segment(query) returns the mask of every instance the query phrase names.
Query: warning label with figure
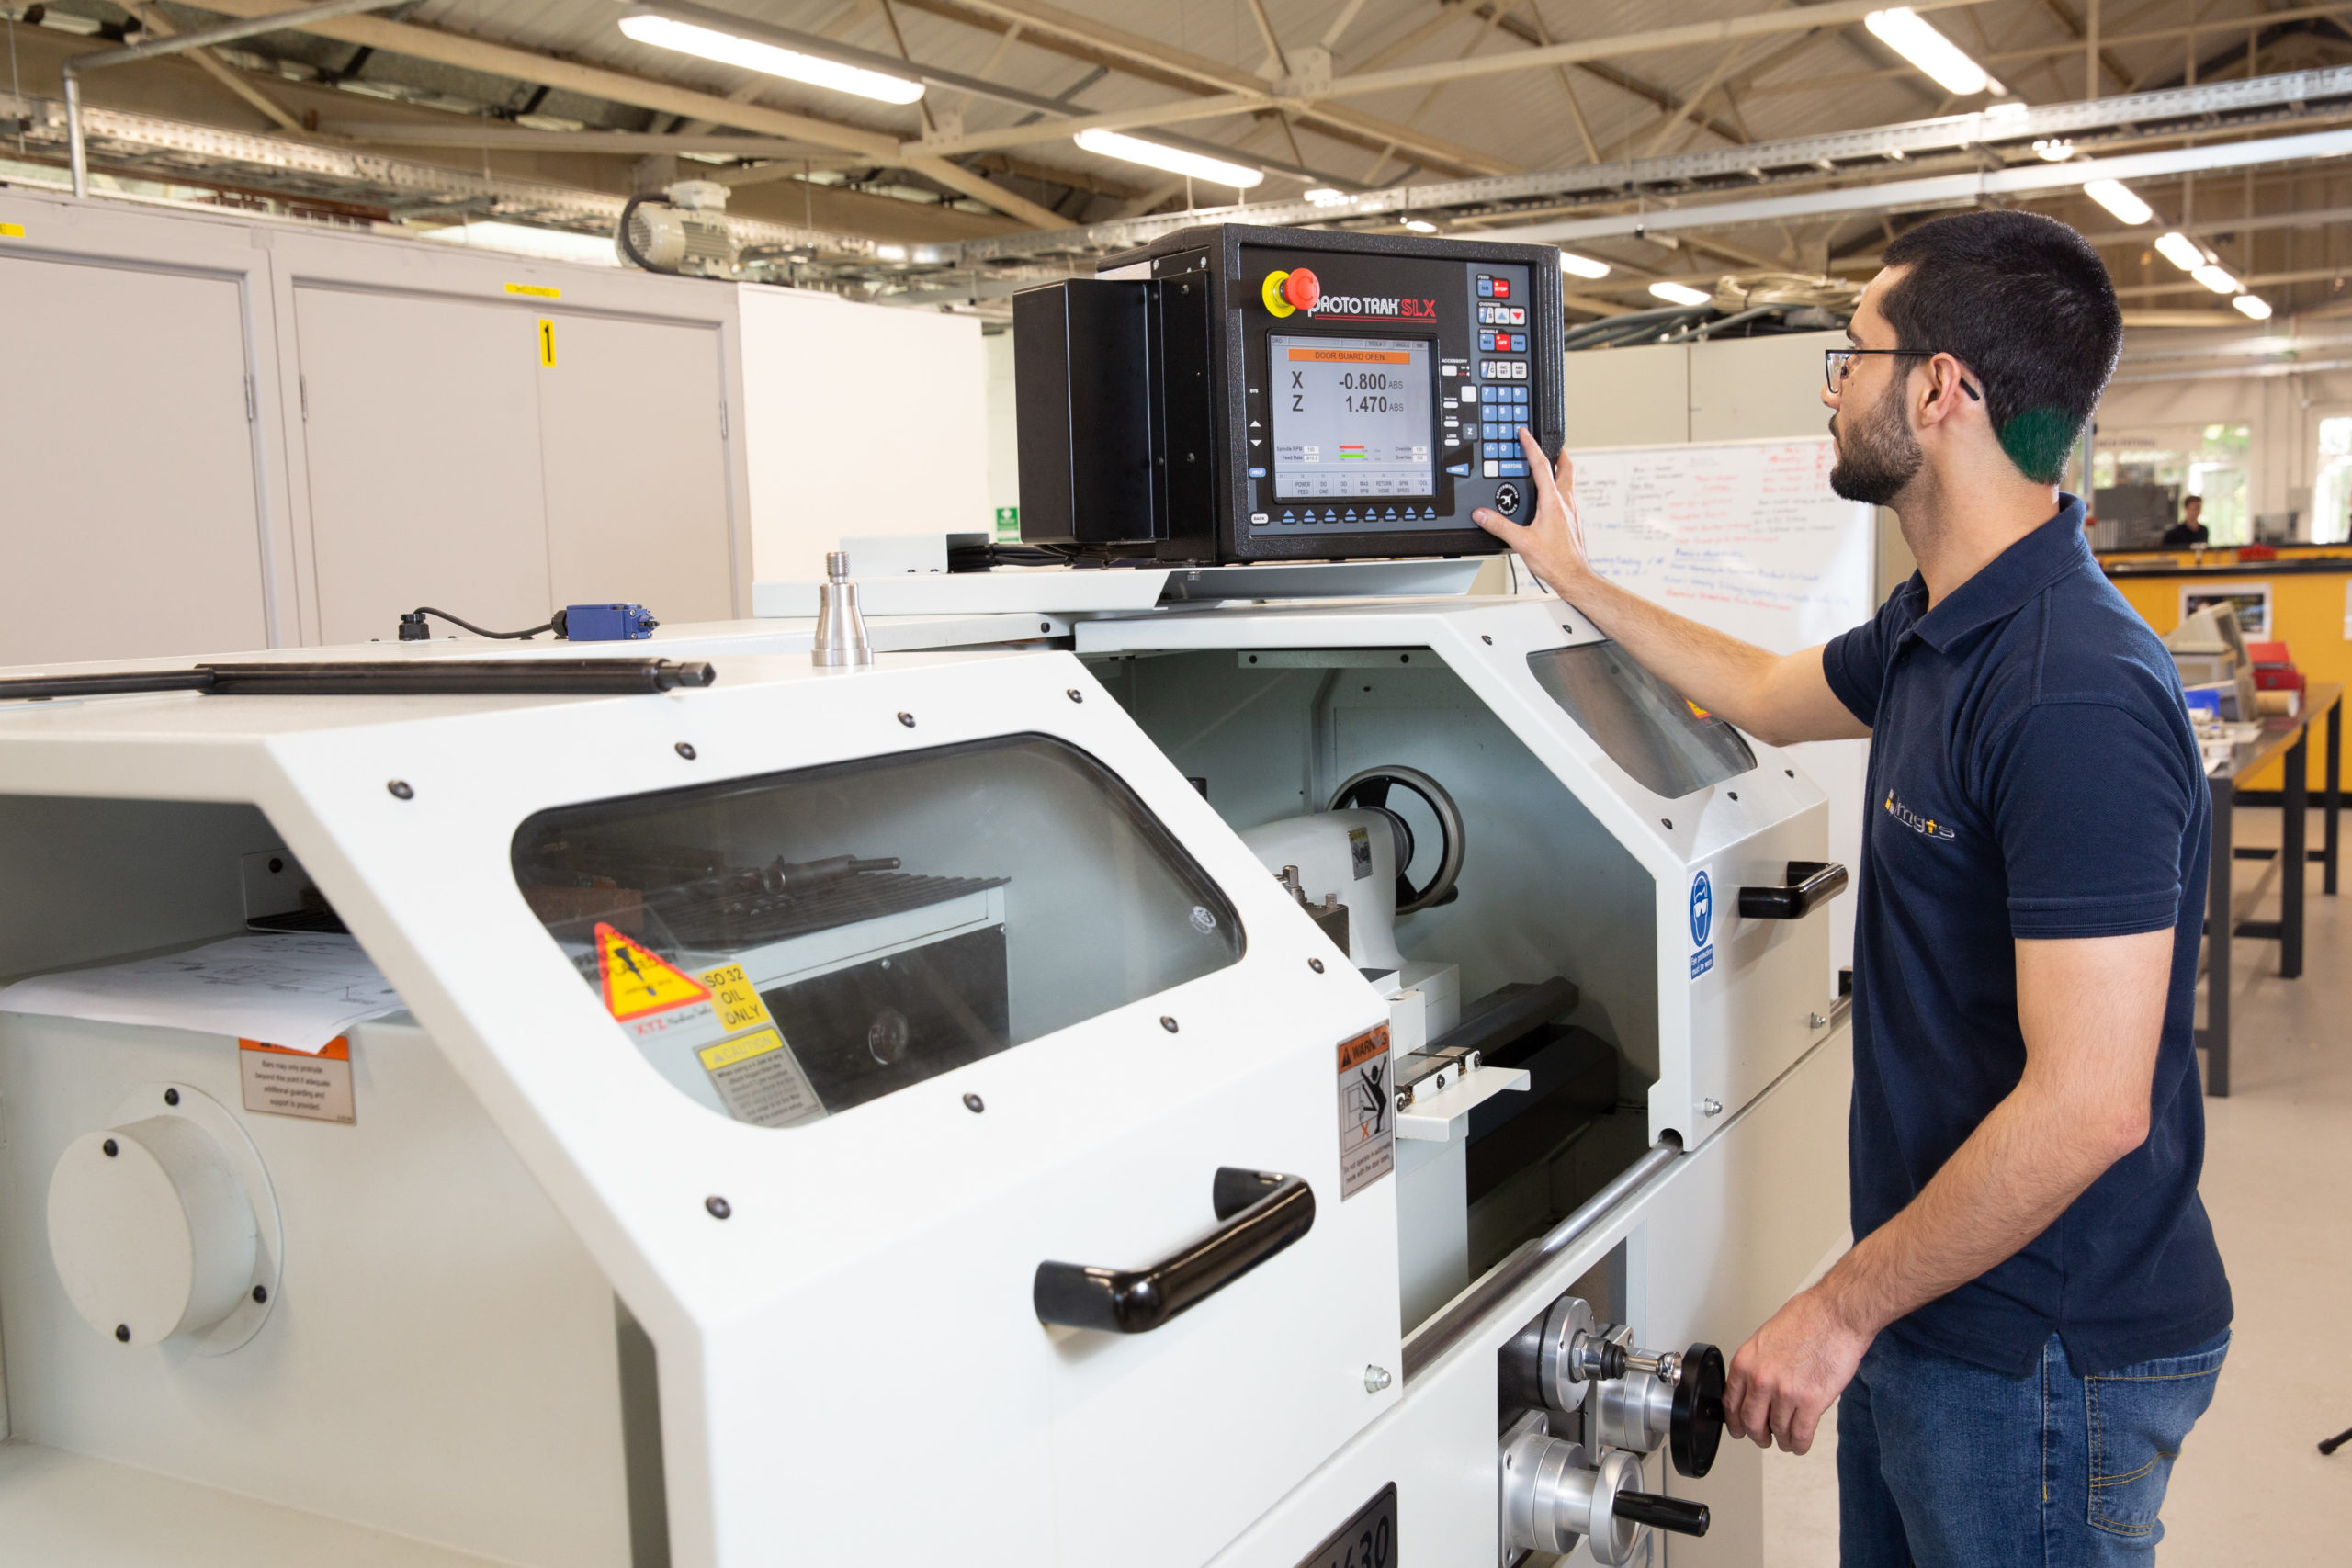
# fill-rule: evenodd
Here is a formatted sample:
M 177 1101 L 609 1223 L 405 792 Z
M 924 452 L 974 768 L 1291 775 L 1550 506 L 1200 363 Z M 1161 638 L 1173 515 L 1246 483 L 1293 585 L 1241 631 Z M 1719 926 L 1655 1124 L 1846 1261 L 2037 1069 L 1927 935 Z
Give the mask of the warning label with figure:
M 594 930 L 604 1005 L 616 1020 L 625 1021 L 711 998 L 709 988 L 612 926 L 600 922 Z
M 1385 1024 L 1341 1043 L 1338 1048 L 1338 1106 L 1341 1200 L 1345 1200 L 1393 1169 L 1395 1132 L 1389 1031 Z
M 315 1054 L 240 1038 L 239 1051 L 243 1108 L 248 1111 L 346 1123 L 356 1122 L 353 1069 L 347 1038 L 339 1035 Z
M 756 987 L 740 964 L 729 964 L 691 975 L 606 924 L 595 931 L 604 1003 L 636 1045 L 658 1065 L 698 1063 L 725 1111 L 738 1121 L 765 1127 L 784 1127 L 826 1115 L 825 1108 Z

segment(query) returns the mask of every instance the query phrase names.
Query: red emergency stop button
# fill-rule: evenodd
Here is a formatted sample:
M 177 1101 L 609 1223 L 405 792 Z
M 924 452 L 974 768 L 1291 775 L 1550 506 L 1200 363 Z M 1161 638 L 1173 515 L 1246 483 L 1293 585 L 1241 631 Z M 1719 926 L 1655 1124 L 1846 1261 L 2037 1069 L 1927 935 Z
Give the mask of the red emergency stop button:
M 1296 309 L 1311 310 L 1321 297 L 1319 279 L 1311 270 L 1300 268 L 1292 270 L 1283 284 L 1282 294 L 1285 300 Z

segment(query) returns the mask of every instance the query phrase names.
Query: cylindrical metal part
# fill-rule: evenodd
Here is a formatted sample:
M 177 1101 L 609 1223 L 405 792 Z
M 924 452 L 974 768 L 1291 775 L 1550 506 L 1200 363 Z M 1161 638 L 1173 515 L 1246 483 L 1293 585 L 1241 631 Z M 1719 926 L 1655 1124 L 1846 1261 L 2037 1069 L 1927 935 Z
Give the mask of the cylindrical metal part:
M 1404 1371 L 1407 1383 L 1470 1335 L 1513 1293 L 1524 1286 L 1631 1196 L 1659 1178 L 1683 1152 L 1680 1135 L 1671 1133 L 1532 1245 L 1498 1266 L 1413 1335 L 1404 1348 Z
M 1510 1443 L 1502 1457 L 1503 1524 L 1507 1549 L 1566 1555 L 1584 1539 L 1595 1562 L 1612 1568 L 1630 1562 L 1640 1528 L 1633 1519 L 1617 1517 L 1616 1503 L 1620 1495 L 1636 1490 L 1642 1476 L 1634 1456 L 1619 1450 L 1604 1454 L 1594 1468 L 1586 1446 L 1532 1431 Z
M 1665 1444 L 1671 1431 L 1675 1386 L 1648 1372 L 1628 1371 L 1624 1377 L 1598 1383 L 1593 1398 L 1594 1435 L 1605 1446 L 1647 1453 Z
M 874 661 L 874 653 L 861 609 L 856 584 L 849 580 L 849 558 L 845 551 L 832 551 L 826 556 L 828 581 L 820 586 L 820 606 L 812 649 L 812 664 L 820 667 L 844 667 L 868 665 Z
M 81 115 L 81 96 L 79 78 L 74 64 L 69 62 L 63 69 L 62 85 L 69 143 L 69 162 L 73 195 L 77 198 L 85 198 L 88 194 L 88 177 L 86 146 Z

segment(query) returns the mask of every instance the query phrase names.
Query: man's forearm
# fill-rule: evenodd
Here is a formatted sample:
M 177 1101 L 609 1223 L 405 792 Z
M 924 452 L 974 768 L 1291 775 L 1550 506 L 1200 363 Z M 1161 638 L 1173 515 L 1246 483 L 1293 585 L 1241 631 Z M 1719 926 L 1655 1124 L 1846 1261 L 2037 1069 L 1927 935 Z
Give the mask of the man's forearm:
M 2115 1155 L 2098 1139 L 2085 1136 L 2081 1119 L 2055 1098 L 2020 1089 L 1995 1108 L 1916 1198 L 1885 1224 L 1860 1242 L 1832 1269 L 1820 1286 L 1847 1325 L 1866 1337 L 1981 1275 L 2041 1235 L 2113 1161 Z

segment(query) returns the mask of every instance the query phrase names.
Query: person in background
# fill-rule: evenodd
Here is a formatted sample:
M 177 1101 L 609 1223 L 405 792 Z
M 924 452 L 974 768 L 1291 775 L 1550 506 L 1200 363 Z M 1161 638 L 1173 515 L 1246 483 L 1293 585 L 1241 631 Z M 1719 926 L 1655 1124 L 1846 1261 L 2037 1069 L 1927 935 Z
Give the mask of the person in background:
M 2201 521 L 2202 497 L 2191 495 L 2183 502 L 2181 520 L 2167 529 L 2162 539 L 2162 545 L 2166 547 L 2188 547 L 2203 548 L 2209 542 L 2209 531 Z
M 2098 1568 L 2151 1561 L 2173 1462 L 2212 1395 L 2228 1347 L 2233 1298 L 2198 1188 L 2205 1126 L 2192 1029 L 2212 799 L 2170 654 L 2102 573 L 2082 537 L 2083 505 L 2056 484 L 2119 356 L 2122 315 L 2100 256 L 2074 229 L 2027 210 L 1984 210 L 1922 223 L 1894 239 L 1826 370 L 1838 495 L 1894 510 L 1919 568 L 1869 622 L 1823 645 L 1780 656 L 1668 611 L 1607 581 L 1589 561 L 1566 453 L 1555 471 L 1523 432 L 1539 504 L 1526 527 L 1487 508 L 1474 513 L 1588 621 L 1691 701 L 1771 743 L 1871 736 L 1869 818 L 1858 870 L 1849 1156 L 1853 1248 L 1759 1328 L 1730 1362 L 1724 1430 L 1803 1454 L 1836 1403 L 1842 1568 Z

